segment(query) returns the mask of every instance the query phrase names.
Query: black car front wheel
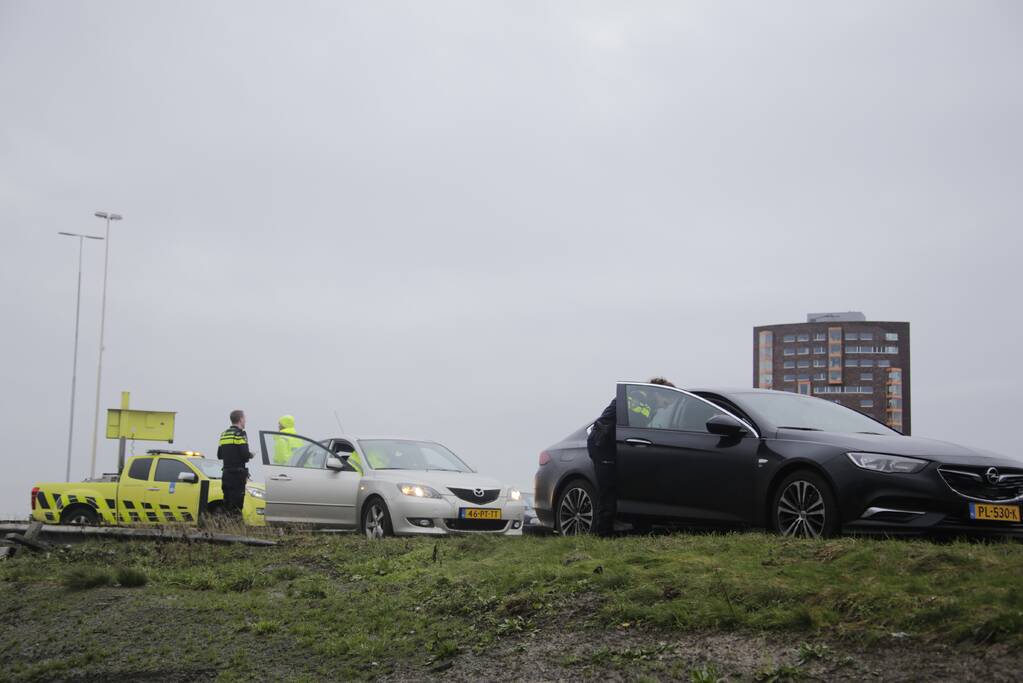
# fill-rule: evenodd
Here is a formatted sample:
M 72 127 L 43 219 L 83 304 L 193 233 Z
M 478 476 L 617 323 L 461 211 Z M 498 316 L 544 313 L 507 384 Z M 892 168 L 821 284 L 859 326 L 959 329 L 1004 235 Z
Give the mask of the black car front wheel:
M 839 530 L 839 513 L 837 503 L 829 485 L 819 474 L 803 469 L 787 476 L 776 489 L 771 510 L 772 524 L 775 531 L 784 536 L 804 538 L 820 538 L 834 536 Z
M 593 486 L 588 481 L 577 479 L 570 482 L 560 493 L 555 510 L 555 527 L 561 535 L 574 535 L 587 534 L 593 531 L 596 498 Z

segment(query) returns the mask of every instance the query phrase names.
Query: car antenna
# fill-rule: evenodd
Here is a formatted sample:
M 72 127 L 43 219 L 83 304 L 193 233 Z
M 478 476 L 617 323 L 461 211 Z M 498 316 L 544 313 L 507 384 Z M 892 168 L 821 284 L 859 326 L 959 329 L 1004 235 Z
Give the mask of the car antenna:
M 341 423 L 338 413 L 338 412 L 335 408 L 334 413 L 334 415 L 342 435 L 346 432 L 345 431 Z

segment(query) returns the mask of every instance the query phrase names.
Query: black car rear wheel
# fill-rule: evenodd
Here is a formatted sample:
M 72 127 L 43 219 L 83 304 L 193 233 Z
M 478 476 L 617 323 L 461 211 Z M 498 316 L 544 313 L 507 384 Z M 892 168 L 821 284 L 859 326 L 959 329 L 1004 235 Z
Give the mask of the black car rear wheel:
M 560 493 L 555 510 L 555 527 L 561 535 L 576 535 L 592 533 L 595 511 L 595 493 L 591 483 L 581 479 L 577 479 L 570 482 Z
M 772 508 L 772 521 L 775 531 L 784 536 L 804 538 L 821 538 L 835 535 L 839 527 L 839 515 L 837 503 L 829 485 L 820 475 L 804 469 L 787 476 L 777 488 L 774 497 Z

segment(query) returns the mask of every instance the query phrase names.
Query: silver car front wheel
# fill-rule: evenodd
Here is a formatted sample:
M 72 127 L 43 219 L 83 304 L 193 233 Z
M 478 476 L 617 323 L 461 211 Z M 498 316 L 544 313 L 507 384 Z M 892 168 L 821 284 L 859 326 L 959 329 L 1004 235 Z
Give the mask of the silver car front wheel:
M 393 531 L 387 508 L 382 499 L 374 499 L 366 506 L 363 518 L 363 530 L 367 538 L 371 540 L 383 538 L 387 536 L 393 535 Z

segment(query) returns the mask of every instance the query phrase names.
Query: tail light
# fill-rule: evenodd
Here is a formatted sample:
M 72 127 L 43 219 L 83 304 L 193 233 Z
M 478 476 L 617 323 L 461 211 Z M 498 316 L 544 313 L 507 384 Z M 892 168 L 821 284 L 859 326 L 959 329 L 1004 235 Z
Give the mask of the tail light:
M 35 511 L 37 504 L 37 496 L 40 490 L 40 487 L 33 487 L 31 494 L 31 509 Z
M 551 456 L 546 451 L 542 451 L 539 456 L 539 465 L 542 466 L 548 464 L 551 460 Z

